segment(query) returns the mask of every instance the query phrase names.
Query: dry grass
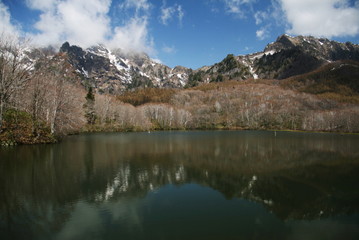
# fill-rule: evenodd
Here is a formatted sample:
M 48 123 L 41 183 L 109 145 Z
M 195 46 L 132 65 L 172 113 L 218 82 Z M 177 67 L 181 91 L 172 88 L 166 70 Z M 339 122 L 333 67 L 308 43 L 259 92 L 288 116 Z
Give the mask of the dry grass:
M 168 89 L 150 88 L 146 88 L 144 89 L 139 89 L 134 91 L 126 92 L 123 95 L 117 96 L 117 99 L 125 103 L 128 103 L 134 106 L 137 106 L 142 105 L 148 103 L 169 103 L 172 97 L 178 90 L 174 89 Z
M 206 92 L 207 91 L 216 90 L 220 90 L 234 88 L 245 85 L 254 84 L 276 85 L 278 85 L 278 80 L 257 79 L 253 79 L 243 80 L 238 81 L 234 79 L 235 80 L 231 80 L 222 82 L 214 82 L 206 84 L 203 84 L 189 89 L 194 90 L 198 90 Z
M 336 93 L 330 92 L 325 92 L 327 93 L 318 94 L 317 96 L 322 99 L 334 100 L 335 101 L 345 103 L 355 104 L 359 104 L 359 95 L 357 95 L 347 96 Z

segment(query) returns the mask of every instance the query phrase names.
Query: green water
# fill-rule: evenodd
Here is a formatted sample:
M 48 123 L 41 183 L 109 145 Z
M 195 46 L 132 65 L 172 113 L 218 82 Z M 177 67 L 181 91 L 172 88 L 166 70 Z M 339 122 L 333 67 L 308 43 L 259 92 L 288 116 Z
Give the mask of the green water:
M 203 239 L 359 239 L 359 136 L 353 135 L 244 131 L 200 131 L 196 132 L 165 132 L 92 134 L 69 137 L 59 144 L 0 148 L 0 239 Z

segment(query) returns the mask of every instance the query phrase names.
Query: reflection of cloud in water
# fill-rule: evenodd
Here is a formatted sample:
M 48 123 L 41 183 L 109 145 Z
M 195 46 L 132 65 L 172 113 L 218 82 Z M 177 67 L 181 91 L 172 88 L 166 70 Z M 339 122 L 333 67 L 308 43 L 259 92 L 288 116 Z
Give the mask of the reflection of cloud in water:
M 100 211 L 99 213 L 98 209 L 84 202 L 81 201 L 75 204 L 74 209 L 70 218 L 64 226 L 61 231 L 58 235 L 56 239 L 60 240 L 65 239 L 89 239 L 95 235 L 99 234 L 103 229 L 101 222 Z
M 111 215 L 111 220 L 114 222 L 126 222 L 126 224 L 129 224 L 131 229 L 136 229 L 136 231 L 140 230 L 140 227 L 142 223 L 141 212 L 141 207 L 143 203 L 141 199 L 125 198 L 127 199 L 122 199 L 116 202 L 107 202 L 102 205 L 102 209 L 108 214 Z
M 142 220 L 140 211 L 140 207 L 142 203 L 140 199 L 121 199 L 116 202 L 104 202 L 103 204 L 89 203 L 81 201 L 78 202 L 74 205 L 73 210 L 69 219 L 55 238 L 59 240 L 68 239 L 101 239 L 106 233 L 106 229 L 108 226 L 115 225 L 118 227 L 126 227 L 126 231 L 131 232 L 135 232 L 137 236 L 141 231 Z

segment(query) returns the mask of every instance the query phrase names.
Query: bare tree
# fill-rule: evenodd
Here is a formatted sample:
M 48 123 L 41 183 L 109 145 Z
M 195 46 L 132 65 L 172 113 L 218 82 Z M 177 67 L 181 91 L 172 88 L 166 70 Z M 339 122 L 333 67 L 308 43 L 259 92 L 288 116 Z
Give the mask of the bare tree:
M 44 113 L 46 110 L 47 99 L 46 99 L 49 86 L 50 83 L 42 73 L 38 73 L 40 74 L 33 74 L 29 83 L 27 86 L 24 96 L 24 103 L 25 107 L 31 114 L 34 120 L 38 120 L 40 119 L 44 120 Z M 26 102 L 25 100 L 26 98 L 27 100 Z
M 38 122 L 45 122 L 50 128 L 52 134 L 60 135 L 65 134 L 69 131 L 78 130 L 82 127 L 85 122 L 84 115 L 83 105 L 85 101 L 85 91 L 82 87 L 75 83 L 76 76 L 72 76 L 66 68 L 64 62 L 60 59 L 53 61 L 44 58 L 42 61 L 38 61 L 38 66 L 32 73 L 21 99 L 21 108 L 31 114 L 35 124 Z
M 47 73 L 47 81 L 49 81 L 49 85 L 47 91 L 46 100 L 46 122 L 50 125 L 51 133 L 62 134 L 66 133 L 72 130 L 77 130 L 85 123 L 83 107 L 85 96 L 84 92 L 82 91 L 73 84 L 60 72 L 53 71 Z
M 17 100 L 16 98 L 20 91 L 22 91 L 25 85 L 29 78 L 29 73 L 30 65 L 26 64 L 23 60 L 23 50 L 26 43 L 18 41 L 15 37 L 3 34 L 1 34 L 0 39 L 0 132 L 2 126 L 4 110 L 8 107 L 16 107 Z

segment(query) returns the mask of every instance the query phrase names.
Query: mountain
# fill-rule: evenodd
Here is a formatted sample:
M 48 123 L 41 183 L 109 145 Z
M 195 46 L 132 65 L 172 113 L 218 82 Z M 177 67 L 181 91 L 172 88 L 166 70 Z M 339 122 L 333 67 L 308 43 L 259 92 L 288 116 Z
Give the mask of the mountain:
M 226 80 L 267 79 L 276 79 L 280 80 L 312 72 L 328 64 L 344 60 L 359 61 L 359 45 L 349 43 L 341 43 L 322 38 L 317 38 L 309 36 L 302 36 L 292 37 L 288 35 L 280 35 L 276 41 L 267 45 L 263 51 L 251 54 L 237 56 L 230 54 L 220 62 L 210 66 L 205 66 L 196 70 L 179 66 L 172 68 L 152 59 L 144 53 L 130 53 L 120 49 L 110 49 L 101 44 L 84 49 L 78 46 L 70 45 L 67 41 L 62 45 L 58 54 L 64 57 L 81 79 L 81 83 L 85 86 L 92 86 L 100 93 L 118 94 L 124 91 L 139 88 L 151 87 L 162 88 L 179 88 L 190 87 L 209 82 L 220 82 Z M 48 59 L 55 55 L 55 50 L 51 48 L 45 49 L 34 49 L 26 53 L 31 64 L 35 65 L 37 58 L 44 57 Z M 341 81 L 352 81 L 349 74 L 344 75 L 349 79 Z
M 140 87 L 178 88 L 180 88 L 184 86 L 191 70 L 180 66 L 174 68 L 170 68 L 149 58 L 149 56 L 143 53 L 127 53 L 119 49 L 111 50 L 102 45 L 94 46 L 84 50 L 77 46 L 71 46 L 67 41 L 60 49 L 60 53 L 66 54 L 69 62 L 83 78 L 82 82 L 86 85 L 94 86 L 99 92 L 115 94 L 125 90 Z
M 301 36 L 295 37 L 291 37 L 287 35 L 282 35 L 273 43 L 268 45 L 264 50 L 265 53 L 273 53 L 271 54 L 267 54 L 262 57 L 255 60 L 254 63 L 254 68 L 260 78 L 269 78 L 282 79 L 312 71 L 325 64 L 328 63 L 340 60 L 354 60 L 359 61 L 359 46 L 348 42 L 346 43 L 341 43 L 322 38 L 307 37 Z
M 341 43 L 322 38 L 317 38 L 309 36 L 302 36 L 292 37 L 288 35 L 281 35 L 275 42 L 268 44 L 262 52 L 245 55 L 235 56 L 230 54 L 222 61 L 211 66 L 204 67 L 197 70 L 197 74 L 201 74 L 203 83 L 209 80 L 216 81 L 223 79 L 234 79 L 241 80 L 254 78 L 255 79 L 284 79 L 289 77 L 306 73 L 313 71 L 324 65 L 335 61 L 344 60 L 350 60 L 359 61 L 359 45 L 353 44 L 349 42 L 345 43 Z M 222 76 L 219 80 L 217 76 Z

